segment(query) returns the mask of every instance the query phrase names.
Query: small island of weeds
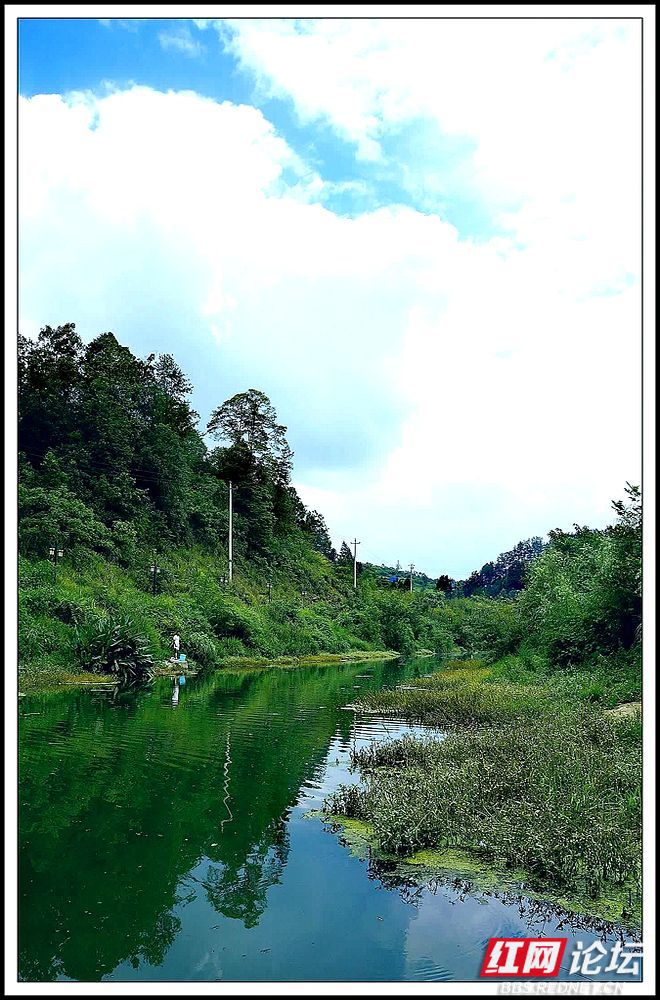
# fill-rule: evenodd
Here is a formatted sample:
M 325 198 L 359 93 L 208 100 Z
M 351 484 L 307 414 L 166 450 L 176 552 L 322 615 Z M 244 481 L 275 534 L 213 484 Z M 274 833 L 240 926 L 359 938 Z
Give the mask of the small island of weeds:
M 457 849 L 471 852 L 476 859 L 523 872 L 531 885 L 576 900 L 618 899 L 617 918 L 633 927 L 638 922 L 641 881 L 641 720 L 638 710 L 624 715 L 608 715 L 592 696 L 597 685 L 606 704 L 608 691 L 633 698 L 639 692 L 636 670 L 623 668 L 538 674 L 524 658 L 510 656 L 489 666 L 477 660 L 448 662 L 440 671 L 400 689 L 369 693 L 354 707 L 421 721 L 446 730 L 442 737 L 409 737 L 355 751 L 353 761 L 364 779 L 359 786 L 342 786 L 326 803 L 327 814 L 367 822 L 373 843 L 385 854 L 408 858 L 422 851 Z

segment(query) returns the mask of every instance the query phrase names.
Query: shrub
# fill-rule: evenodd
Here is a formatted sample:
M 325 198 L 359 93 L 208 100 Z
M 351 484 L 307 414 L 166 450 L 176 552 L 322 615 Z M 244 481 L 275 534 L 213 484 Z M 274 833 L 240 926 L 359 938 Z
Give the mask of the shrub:
M 128 618 L 109 626 L 104 626 L 96 631 L 89 630 L 85 633 L 80 633 L 77 649 L 78 658 L 83 667 L 93 672 L 114 675 L 122 685 L 134 685 L 151 679 L 154 669 L 153 658 L 143 637 L 136 632 L 132 623 Z
M 215 645 L 219 661 L 220 660 L 227 657 L 242 656 L 246 655 L 248 651 L 241 641 L 235 638 L 230 637 L 217 640 Z
M 216 665 L 219 659 L 218 645 L 212 636 L 204 632 L 192 632 L 187 636 L 185 644 L 189 657 L 203 667 L 210 667 Z

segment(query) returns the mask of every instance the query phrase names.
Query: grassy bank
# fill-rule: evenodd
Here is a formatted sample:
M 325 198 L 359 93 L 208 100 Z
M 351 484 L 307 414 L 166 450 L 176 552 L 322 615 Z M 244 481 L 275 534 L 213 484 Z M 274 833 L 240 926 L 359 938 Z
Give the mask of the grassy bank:
M 467 850 L 475 859 L 522 871 L 531 885 L 575 898 L 620 900 L 619 919 L 634 922 L 641 890 L 641 720 L 638 712 L 625 716 L 607 715 L 602 709 L 622 694 L 639 696 L 639 677 L 635 667 L 584 674 L 579 671 L 536 676 L 518 658 L 510 657 L 489 667 L 477 661 L 459 661 L 402 689 L 366 695 L 355 707 L 422 721 L 447 730 L 446 738 L 408 738 L 359 750 L 352 759 L 364 779 L 359 786 L 343 786 L 326 803 L 327 812 L 367 822 L 380 851 L 403 858 L 421 851 Z
M 247 668 L 294 667 L 320 666 L 351 662 L 378 661 L 398 658 L 402 654 L 389 650 L 373 650 L 361 651 L 357 650 L 350 653 L 333 653 L 323 652 L 315 655 L 299 656 L 282 656 L 269 659 L 264 657 L 229 657 L 222 663 L 222 667 Z
M 200 548 L 173 551 L 164 562 L 157 595 L 150 594 L 148 566 L 120 566 L 90 554 L 72 556 L 59 567 L 56 579 L 48 562 L 20 559 L 19 666 L 21 685 L 64 683 L 86 671 L 85 654 L 95 635 L 113 623 L 129 620 L 134 631 L 143 639 L 156 663 L 168 660 L 170 636 L 178 630 L 185 653 L 201 669 L 237 665 L 312 663 L 361 656 L 384 658 L 391 636 L 383 634 L 378 613 L 367 617 L 361 603 L 348 592 L 344 579 L 322 556 L 303 546 L 290 556 L 294 567 L 287 565 L 272 573 L 272 595 L 268 594 L 263 583 L 265 572 L 261 566 L 248 564 L 237 572 L 231 589 L 223 581 L 225 560 Z
M 401 654 L 391 651 L 359 651 L 349 654 L 323 653 L 311 656 L 266 658 L 252 657 L 230 657 L 218 664 L 219 668 L 247 670 L 252 669 L 266 669 L 276 667 L 282 669 L 316 666 L 330 666 L 334 664 L 376 661 L 397 659 Z M 24 670 L 21 675 L 21 692 L 43 690 L 64 686 L 69 687 L 85 687 L 103 684 L 115 684 L 113 680 L 101 675 L 84 671 L 74 672 L 55 669 L 49 672 Z M 154 670 L 154 676 L 164 676 L 195 675 L 199 671 L 194 661 L 187 661 L 185 665 L 164 664 Z

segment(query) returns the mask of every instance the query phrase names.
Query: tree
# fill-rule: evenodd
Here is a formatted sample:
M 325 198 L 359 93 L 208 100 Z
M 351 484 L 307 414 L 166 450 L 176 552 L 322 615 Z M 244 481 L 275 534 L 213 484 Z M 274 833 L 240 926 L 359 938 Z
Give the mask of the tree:
M 151 354 L 147 360 L 148 371 L 153 382 L 153 407 L 155 420 L 164 423 L 183 436 L 195 428 L 199 415 L 189 407 L 188 398 L 194 387 L 170 354 L 155 355 Z
M 300 524 L 304 531 L 311 535 L 313 547 L 332 561 L 332 553 L 334 552 L 325 520 L 321 514 L 314 510 L 308 511 L 305 509 Z
M 47 326 L 41 330 L 35 342 L 20 336 L 18 342 L 19 405 L 19 421 L 18 426 L 19 450 L 24 452 L 33 463 L 42 458 L 49 449 L 66 443 L 70 434 L 76 427 L 83 349 L 82 341 L 75 330 L 75 324 L 70 323 L 54 328 Z
M 271 468 L 276 477 L 284 482 L 288 482 L 291 470 L 293 454 L 285 437 L 286 427 L 278 423 L 276 412 L 269 399 L 262 391 L 252 389 L 235 395 L 213 411 L 206 430 L 214 439 L 227 441 L 231 447 L 240 451 L 245 449 L 256 462 Z
M 513 549 L 499 555 L 496 561 L 485 563 L 479 571 L 475 571 L 462 583 L 463 593 L 469 597 L 476 593 L 495 596 L 501 593 L 510 593 L 522 590 L 526 584 L 529 565 L 543 552 L 544 546 L 542 540 L 538 535 L 515 544 Z
M 483 587 L 483 579 L 479 571 L 473 571 L 469 578 L 463 581 L 463 592 L 468 598 L 478 591 Z
M 436 581 L 436 590 L 440 591 L 446 594 L 452 590 L 453 582 L 454 582 L 448 575 L 444 574 L 439 577 Z
M 337 561 L 337 565 L 350 565 L 352 566 L 354 558 L 353 552 L 345 541 L 342 541 L 342 543 Z
M 550 544 L 530 568 L 530 579 L 519 600 L 519 610 L 527 627 L 529 639 L 547 654 L 551 661 L 559 665 L 577 664 L 592 656 L 607 655 L 631 648 L 638 640 L 641 617 L 641 497 L 637 488 L 627 485 L 628 501 L 616 501 L 613 505 L 618 522 L 602 531 L 574 524 L 574 532 L 550 531 Z

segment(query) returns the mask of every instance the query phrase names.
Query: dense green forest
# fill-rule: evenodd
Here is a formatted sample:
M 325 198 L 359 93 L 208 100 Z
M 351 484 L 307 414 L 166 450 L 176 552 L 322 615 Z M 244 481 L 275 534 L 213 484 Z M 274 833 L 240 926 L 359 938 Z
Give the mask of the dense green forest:
M 625 500 L 614 503 L 614 525 L 602 530 L 576 526 L 573 532 L 551 531 L 547 546 L 538 538 L 528 539 L 458 584 L 445 575 L 436 582 L 418 570 L 410 593 L 405 568 L 399 585 L 391 584 L 392 568 L 360 564 L 357 591 L 352 587 L 352 556 L 346 542 L 335 552 L 322 515 L 305 507 L 291 483 L 292 457 L 284 428 L 266 395 L 253 388 L 217 405 L 204 428 L 190 404 L 191 384 L 170 354 L 137 358 L 109 332 L 85 344 L 72 325 L 43 329 L 35 341 L 19 337 L 19 659 L 24 680 L 51 680 L 104 665 L 104 650 L 115 634 L 156 660 L 167 657 L 171 633 L 179 630 L 187 654 L 202 667 L 218 666 L 232 657 L 276 657 L 391 649 L 406 654 L 425 648 L 441 655 L 464 653 L 498 657 L 516 653 L 540 672 L 587 664 L 590 669 L 637 676 L 641 611 L 641 497 L 637 487 L 627 486 Z M 228 482 L 234 483 L 234 580 L 227 581 Z

